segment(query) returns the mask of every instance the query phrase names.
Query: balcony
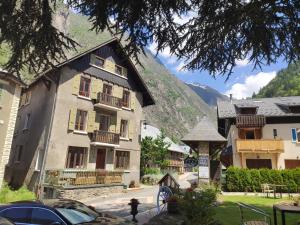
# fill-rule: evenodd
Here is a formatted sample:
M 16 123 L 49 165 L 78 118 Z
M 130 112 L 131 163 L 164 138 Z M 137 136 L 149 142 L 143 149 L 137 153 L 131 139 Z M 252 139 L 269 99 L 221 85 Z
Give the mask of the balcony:
M 255 127 L 263 127 L 265 125 L 266 121 L 265 116 L 263 115 L 238 115 L 236 118 L 236 127 L 240 128 Z
M 249 140 L 237 139 L 236 142 L 237 152 L 242 153 L 283 153 L 284 151 L 284 144 L 282 140 L 271 140 L 263 139 Z
M 45 170 L 45 184 L 48 185 L 58 186 L 65 187 L 79 187 L 85 185 L 97 185 L 102 184 L 106 185 L 111 184 L 122 184 L 122 178 L 123 172 L 119 171 L 92 170 L 76 169 L 64 169 L 60 170 Z
M 117 97 L 112 96 L 104 93 L 99 92 L 97 96 L 97 101 L 96 99 L 95 107 L 103 108 L 106 109 L 116 111 L 122 110 L 122 99 Z
M 98 131 L 94 131 L 92 138 L 92 145 L 106 146 L 113 147 L 118 147 L 119 145 L 120 135 L 116 133 L 106 131 L 96 130 Z
M 172 158 L 168 160 L 169 162 L 168 166 L 175 167 L 183 167 L 184 166 L 184 162 L 183 159 L 181 159 L 175 158 L 177 159 Z

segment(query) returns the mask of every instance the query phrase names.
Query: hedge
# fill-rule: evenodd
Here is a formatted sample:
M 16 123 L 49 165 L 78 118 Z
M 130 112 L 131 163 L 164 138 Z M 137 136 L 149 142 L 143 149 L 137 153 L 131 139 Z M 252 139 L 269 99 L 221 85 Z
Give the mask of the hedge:
M 265 183 L 272 184 L 280 184 L 288 186 L 283 188 L 283 192 L 297 192 L 297 189 L 300 188 L 300 168 L 294 169 L 277 170 L 269 169 L 244 169 L 233 167 L 229 167 L 226 172 L 226 177 L 225 188 L 224 186 L 225 191 L 236 192 L 261 192 L 261 184 Z

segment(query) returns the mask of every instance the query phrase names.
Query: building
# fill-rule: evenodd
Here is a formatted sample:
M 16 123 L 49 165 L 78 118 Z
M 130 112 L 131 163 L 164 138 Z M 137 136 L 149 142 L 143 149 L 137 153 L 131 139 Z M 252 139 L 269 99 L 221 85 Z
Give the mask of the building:
M 233 100 L 230 102 L 218 102 L 218 116 L 219 132 L 228 138 L 228 147 L 222 156 L 224 164 L 227 166 L 231 165 L 243 168 L 268 168 L 279 169 L 300 167 L 300 96 L 286 97 L 238 100 Z
M 4 175 L 5 167 L 8 162 L 11 148 L 17 115 L 20 97 L 22 87 L 24 84 L 16 77 L 6 71 L 0 70 L 0 187 L 3 181 Z
M 167 137 L 163 140 L 170 145 L 168 149 L 169 151 L 167 158 L 168 162 L 169 160 L 168 170 L 177 172 L 182 173 L 184 172 L 184 161 L 185 155 L 187 155 L 189 151 L 186 150 L 188 146 L 181 145 L 176 144 L 168 137 Z M 161 130 L 155 127 L 148 124 L 142 124 L 141 131 L 141 139 L 148 137 L 157 138 L 160 134 L 161 136 Z
M 111 185 L 107 191 L 111 191 L 114 184 L 127 185 L 132 181 L 139 183 L 140 165 L 140 145 L 139 141 L 140 129 L 140 122 L 142 118 L 142 107 L 153 104 L 154 101 L 137 70 L 131 61 L 125 54 L 120 43 L 117 39 L 113 39 L 76 56 L 58 65 L 54 68 L 41 74 L 23 93 L 24 98 L 31 96 L 28 101 L 22 100 L 19 111 L 15 137 L 13 143 L 13 151 L 10 158 L 9 168 L 7 173 L 8 181 L 15 186 L 20 186 L 23 182 L 33 189 L 37 189 L 39 183 L 55 193 L 53 187 L 59 186 L 63 193 L 69 192 L 76 193 L 76 188 L 83 185 L 87 185 L 101 188 L 101 185 Z M 71 197 L 65 194 L 61 197 Z

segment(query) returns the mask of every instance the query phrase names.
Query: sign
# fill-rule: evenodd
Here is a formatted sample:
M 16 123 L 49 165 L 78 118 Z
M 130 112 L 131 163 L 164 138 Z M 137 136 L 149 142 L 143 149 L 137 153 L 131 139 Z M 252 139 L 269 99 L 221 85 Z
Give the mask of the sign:
M 197 158 L 193 157 L 187 157 L 184 161 L 185 168 L 186 167 L 190 167 L 188 168 L 196 167 L 198 165 L 198 161 Z
M 199 172 L 198 170 L 199 176 L 199 178 L 202 178 L 209 179 L 209 155 L 207 154 L 201 154 L 200 153 L 198 162 L 199 168 Z

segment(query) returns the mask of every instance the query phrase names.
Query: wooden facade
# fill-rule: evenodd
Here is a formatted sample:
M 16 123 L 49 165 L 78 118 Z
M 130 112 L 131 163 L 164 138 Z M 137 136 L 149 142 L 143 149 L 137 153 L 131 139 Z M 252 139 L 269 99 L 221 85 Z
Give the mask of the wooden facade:
M 284 145 L 282 140 L 268 140 L 264 139 L 254 140 L 245 140 L 237 139 L 236 142 L 237 152 L 240 153 L 283 153 L 284 151 Z
M 238 115 L 236 118 L 236 127 L 240 128 L 251 127 L 262 127 L 266 124 L 266 120 L 265 116 L 261 115 Z

